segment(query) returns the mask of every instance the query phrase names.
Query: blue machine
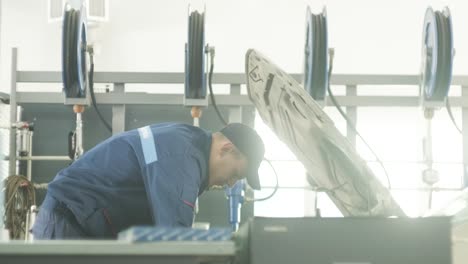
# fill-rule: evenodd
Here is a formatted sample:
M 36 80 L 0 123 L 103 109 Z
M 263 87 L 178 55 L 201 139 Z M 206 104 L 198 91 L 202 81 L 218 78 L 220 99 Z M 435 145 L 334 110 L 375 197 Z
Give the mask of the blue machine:
M 232 187 L 227 187 L 225 188 L 225 192 L 228 198 L 229 206 L 229 223 L 231 224 L 232 230 L 233 232 L 237 231 L 239 227 L 240 219 L 241 207 L 244 201 L 244 194 L 245 180 L 243 179 L 244 180 L 240 180 Z
M 135 242 L 162 241 L 227 241 L 231 239 L 232 232 L 236 232 L 239 228 L 240 221 L 241 207 L 244 201 L 244 190 L 246 183 L 244 179 L 239 181 L 232 187 L 226 187 L 225 192 L 228 198 L 229 204 L 229 222 L 232 228 L 213 228 L 205 230 L 181 227 L 175 228 L 143 226 L 135 226 L 123 231 L 119 233 L 119 240 L 125 240 Z

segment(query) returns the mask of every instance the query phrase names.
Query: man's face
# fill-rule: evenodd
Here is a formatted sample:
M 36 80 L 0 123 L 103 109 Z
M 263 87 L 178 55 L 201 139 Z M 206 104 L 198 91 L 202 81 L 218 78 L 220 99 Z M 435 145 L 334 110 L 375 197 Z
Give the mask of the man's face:
M 213 165 L 210 173 L 209 186 L 221 186 L 228 185 L 231 187 L 239 180 L 243 178 L 246 174 L 247 166 L 247 161 L 244 155 L 238 151 L 232 143 L 227 143 L 223 145 L 217 155 L 212 159 Z

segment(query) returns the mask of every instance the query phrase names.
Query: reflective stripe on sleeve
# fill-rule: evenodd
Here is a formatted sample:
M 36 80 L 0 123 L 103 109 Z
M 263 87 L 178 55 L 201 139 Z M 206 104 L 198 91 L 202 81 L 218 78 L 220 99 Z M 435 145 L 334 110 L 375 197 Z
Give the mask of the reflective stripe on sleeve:
M 144 156 L 146 164 L 148 164 L 157 161 L 157 154 L 154 139 L 153 134 L 149 126 L 144 126 L 146 127 L 139 128 L 138 130 L 140 137 L 141 142 Z

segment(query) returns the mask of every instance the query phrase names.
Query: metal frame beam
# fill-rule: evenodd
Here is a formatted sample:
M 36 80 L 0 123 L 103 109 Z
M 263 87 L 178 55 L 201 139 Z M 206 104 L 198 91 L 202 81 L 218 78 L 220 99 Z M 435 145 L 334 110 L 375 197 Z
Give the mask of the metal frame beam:
M 94 72 L 94 83 L 124 83 L 128 84 L 133 83 L 147 83 L 182 84 L 185 80 L 185 74 L 181 72 Z M 333 74 L 331 80 L 331 85 L 420 85 L 420 75 L 389 75 L 357 74 L 353 75 L 349 74 Z M 17 71 L 16 82 L 29 83 L 62 83 L 62 78 L 61 72 L 43 71 Z M 245 74 L 241 73 L 213 73 L 213 84 L 246 84 Z M 454 75 L 452 79 L 452 85 L 461 85 L 468 86 L 468 76 L 463 75 Z M 302 82 L 303 74 L 292 73 L 293 78 L 299 82 Z
M 96 99 L 98 104 L 148 104 L 171 105 L 183 105 L 183 94 L 163 94 L 134 92 L 127 92 L 123 93 L 96 93 Z M 370 107 L 419 107 L 421 103 L 419 96 L 366 96 L 348 95 L 346 96 L 335 96 L 338 102 L 341 106 Z M 16 92 L 16 100 L 17 104 L 26 103 L 64 104 L 64 97 L 62 93 L 58 92 Z M 247 95 L 230 94 L 228 95 L 216 95 L 216 99 L 217 105 L 232 106 L 248 106 L 253 105 Z M 450 102 L 452 107 L 468 107 L 468 101 L 460 97 L 450 97 Z M 441 107 L 445 106 L 440 103 L 433 103 L 434 106 Z M 332 102 L 327 101 L 327 106 L 333 106 Z

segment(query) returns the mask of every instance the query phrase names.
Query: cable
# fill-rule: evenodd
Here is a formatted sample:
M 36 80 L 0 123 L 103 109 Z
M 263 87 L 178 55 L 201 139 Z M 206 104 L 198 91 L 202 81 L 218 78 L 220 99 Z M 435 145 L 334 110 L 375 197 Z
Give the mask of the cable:
M 91 94 L 92 103 L 95 110 L 98 115 L 98 116 L 102 122 L 108 130 L 108 131 L 112 133 L 112 127 L 107 122 L 102 115 L 97 106 L 95 97 L 94 88 L 93 78 L 94 72 L 94 65 L 92 52 L 90 52 L 90 57 L 91 63 L 90 67 L 89 80 L 90 96 Z
M 451 110 L 451 106 L 449 102 L 449 98 L 447 95 L 446 100 L 446 108 L 450 118 L 453 124 L 460 134 L 462 134 L 462 130 L 460 128 L 457 124 L 454 117 L 452 112 Z
M 383 163 L 374 151 L 358 131 L 356 127 L 346 114 L 344 112 L 341 108 L 341 107 L 336 100 L 331 90 L 331 86 L 330 85 L 331 81 L 331 77 L 333 66 L 334 51 L 331 48 L 329 55 L 330 53 L 330 61 L 328 75 L 328 79 L 329 81 L 327 86 L 327 90 L 329 94 L 329 96 L 333 103 L 336 108 L 346 121 L 347 123 L 363 142 L 372 153 L 375 157 L 378 163 L 380 164 L 384 171 L 387 181 L 389 190 L 390 188 L 391 190 L 391 184 L 389 176 L 383 164 Z
M 9 96 L 0 92 L 0 99 L 1 103 L 6 104 L 10 104 L 10 101 Z M 3 97 L 4 96 L 6 97 Z
M 330 171 L 332 176 L 334 180 L 338 185 L 330 189 L 321 187 L 320 188 L 316 188 L 318 192 L 319 191 L 323 191 L 334 196 L 340 203 L 347 207 L 348 211 L 353 208 L 356 209 L 369 211 L 370 206 L 369 191 L 367 191 L 367 196 L 364 196 L 356 186 L 354 181 L 351 183 L 354 188 L 359 196 L 364 200 L 367 201 L 367 208 L 359 207 L 360 206 L 355 206 L 342 200 L 336 195 L 335 191 L 342 188 L 349 183 L 347 182 L 340 183 L 340 179 L 338 179 L 336 171 L 336 166 L 334 162 L 332 162 L 331 164 L 330 162 L 331 171 Z
M 250 199 L 246 197 L 246 201 L 251 202 L 255 202 L 264 201 L 269 199 L 273 197 L 276 193 L 279 188 L 279 182 L 278 175 L 274 167 L 271 162 L 271 161 L 266 158 L 263 159 L 268 162 L 271 167 L 272 168 L 275 175 L 276 180 L 276 184 L 274 189 L 272 193 L 269 195 L 263 198 L 254 199 Z
M 6 177 L 5 182 L 5 196 L 6 200 L 5 207 L 5 219 L 6 227 L 10 232 L 10 238 L 15 239 L 19 239 L 23 238 L 25 234 L 29 230 L 25 230 L 26 226 L 28 210 L 36 203 L 34 186 L 25 176 L 17 175 Z
M 208 84 L 210 92 L 210 96 L 213 106 L 220 121 L 225 125 L 227 125 L 228 124 L 220 112 L 217 106 L 213 91 L 212 86 L 212 81 L 214 65 L 214 57 L 215 53 L 214 49 L 210 49 L 210 64 L 209 79 Z

